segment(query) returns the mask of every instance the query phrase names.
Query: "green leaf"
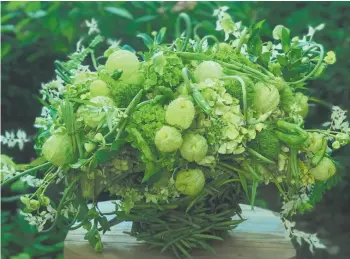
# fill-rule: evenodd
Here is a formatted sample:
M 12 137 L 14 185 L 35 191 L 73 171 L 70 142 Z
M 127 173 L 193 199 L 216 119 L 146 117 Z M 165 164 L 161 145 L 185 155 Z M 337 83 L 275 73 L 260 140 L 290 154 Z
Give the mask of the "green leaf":
M 252 186 L 252 190 L 251 203 L 250 203 L 252 210 L 254 207 L 255 199 L 257 191 L 257 188 L 259 183 L 258 181 L 254 179 L 253 182 Z
M 47 15 L 47 12 L 43 10 L 37 10 L 39 11 L 32 12 L 28 12 L 27 14 L 30 18 L 37 19 L 41 18 Z
M 118 139 L 116 140 L 112 143 L 111 150 L 116 151 L 118 151 L 120 148 L 125 142 L 126 141 L 122 139 Z
M 105 215 L 104 217 L 103 215 L 103 217 L 99 217 L 98 220 L 103 230 L 103 235 L 106 231 L 111 230 L 110 227 L 108 220 Z
M 238 172 L 241 183 L 244 191 L 247 197 L 248 202 L 250 200 L 249 195 L 248 188 L 245 176 L 240 172 Z
M 98 150 L 97 150 L 95 155 L 96 157 L 97 162 L 98 164 L 102 164 L 108 161 L 110 157 L 110 153 L 109 149 L 100 149 Z
M 79 161 L 75 163 L 70 165 L 71 168 L 76 169 L 77 169 L 84 165 L 88 160 L 89 159 L 80 159 Z
M 157 18 L 159 16 L 155 15 L 146 15 L 144 16 L 143 16 L 134 20 L 135 23 L 143 23 L 151 21 Z
M 157 34 L 156 38 L 156 42 L 157 44 L 161 44 L 164 38 L 166 31 L 166 27 L 163 27 Z
M 7 43 L 3 43 L 1 47 L 1 59 L 2 59 L 12 50 L 12 46 L 11 45 Z
M 95 226 L 92 228 L 85 234 L 84 239 L 85 240 L 89 240 L 89 241 L 95 237 L 95 236 L 98 232 L 97 228 Z
M 136 50 L 129 45 L 125 44 L 126 45 L 123 45 L 122 49 L 125 50 L 129 51 L 135 54 L 136 52 Z
M 261 39 L 260 38 L 260 30 L 265 20 L 262 20 L 251 27 L 250 32 L 251 35 L 250 36 L 247 43 L 248 45 L 248 53 L 251 55 L 258 57 L 260 56 L 262 50 L 262 46 L 263 44 Z
M 280 56 L 277 56 L 278 63 L 282 66 L 286 66 L 288 63 L 288 61 L 286 57 L 284 56 L 278 55 Z
M 6 24 L 8 25 L 2 25 L 1 27 L 1 31 L 2 33 L 11 32 L 15 32 L 16 27 L 15 26 L 11 24 Z
M 125 8 L 117 7 L 105 7 L 104 9 L 108 12 L 124 18 L 131 20 L 133 19 L 133 15 L 127 10 Z
M 146 48 L 151 49 L 153 47 L 154 43 L 153 39 L 148 35 L 144 33 L 141 33 L 137 34 L 137 37 L 142 38 L 144 42 L 144 44 L 148 47 Z
M 143 183 L 149 180 L 151 176 L 152 176 L 157 173 L 157 169 L 154 163 L 152 162 L 146 162 L 146 168 L 142 182 Z
M 260 59 L 263 64 L 263 65 L 267 66 L 270 61 L 271 53 L 272 52 L 264 52 L 266 53 L 262 53 L 260 57 Z
M 10 191 L 17 192 L 22 192 L 26 191 L 27 187 L 28 187 L 27 183 L 21 180 L 17 180 L 19 181 L 15 181 L 13 184 L 12 183 L 10 189 L 12 190 Z
M 164 68 L 167 62 L 165 56 L 164 57 L 163 52 L 157 52 L 152 58 L 154 64 L 154 68 L 155 72 L 163 76 Z
M 282 28 L 282 36 L 281 40 L 282 48 L 285 53 L 289 50 L 290 44 L 290 37 L 289 32 L 286 28 Z

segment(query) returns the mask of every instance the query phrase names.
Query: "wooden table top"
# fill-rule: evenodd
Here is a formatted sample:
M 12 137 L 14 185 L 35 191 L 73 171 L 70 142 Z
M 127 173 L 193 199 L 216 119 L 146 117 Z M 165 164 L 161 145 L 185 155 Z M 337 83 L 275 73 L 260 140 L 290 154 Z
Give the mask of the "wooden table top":
M 207 259 L 211 258 L 220 259 L 227 259 L 231 258 L 238 259 L 290 259 L 295 257 L 296 253 L 291 241 L 285 238 L 283 225 L 279 217 L 272 212 L 267 210 L 255 207 L 253 212 L 249 206 L 241 204 L 242 212 L 242 216 L 248 220 L 238 225 L 236 229 L 230 233 L 230 237 L 223 241 L 216 241 L 212 244 L 216 251 L 216 255 L 204 250 L 200 250 L 196 251 L 192 254 L 194 258 Z M 150 258 L 159 259 L 173 259 L 176 257 L 168 253 L 161 254 L 156 250 L 149 250 L 147 246 L 135 240 L 136 239 L 122 232 L 131 230 L 131 222 L 124 222 L 112 228 L 102 236 L 102 240 L 104 247 L 103 253 L 96 253 L 84 238 L 86 230 L 82 228 L 68 233 L 65 241 L 64 258 L 73 259 L 79 258 L 94 259 L 100 258 L 113 259 L 146 259 Z M 110 202 L 101 202 L 98 207 L 104 212 L 111 211 L 112 205 Z

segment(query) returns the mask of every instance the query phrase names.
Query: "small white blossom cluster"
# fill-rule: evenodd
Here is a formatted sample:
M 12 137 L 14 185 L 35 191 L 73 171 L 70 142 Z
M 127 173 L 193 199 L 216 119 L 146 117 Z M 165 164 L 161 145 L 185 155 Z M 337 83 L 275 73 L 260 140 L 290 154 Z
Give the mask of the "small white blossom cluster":
M 97 34 L 100 33 L 100 29 L 98 28 L 98 24 L 96 20 L 93 18 L 92 17 L 91 21 L 86 20 L 85 23 L 89 30 L 88 33 L 88 35 L 91 35 L 95 33 Z
M 49 221 L 49 222 L 53 222 L 55 220 L 56 214 L 56 210 L 50 205 L 48 205 L 46 211 L 43 211 L 37 215 L 33 215 L 32 213 L 28 213 L 21 211 L 20 212 L 21 215 L 23 215 L 25 220 L 28 221 L 29 224 L 32 225 L 36 226 L 39 232 L 40 232 L 44 229 L 44 225 Z
M 1 135 L 0 141 L 2 145 L 6 145 L 10 148 L 14 148 L 17 144 L 19 148 L 21 150 L 23 150 L 24 146 L 24 144 L 32 140 L 27 136 L 26 132 L 20 129 L 18 129 L 16 135 L 14 131 L 5 131 L 5 135 Z
M 42 98 L 43 100 L 56 99 L 60 97 L 63 93 L 64 89 L 65 89 L 64 82 L 61 78 L 57 76 L 56 80 L 54 80 L 48 83 L 42 84 L 40 92 L 41 95 L 42 93 Z
M 18 172 L 16 172 L 15 168 L 12 164 L 8 163 L 5 162 L 3 158 L 0 160 L 2 160 L 0 164 L 1 178 L 1 182 L 3 182 L 10 178 L 11 178 L 16 175 L 20 173 Z
M 342 110 L 339 106 L 333 106 L 332 108 L 331 121 L 329 122 L 324 123 L 323 126 L 328 127 L 330 128 L 326 131 L 326 133 L 331 132 L 337 134 L 329 135 L 328 138 L 330 140 L 334 140 L 333 144 L 332 142 L 332 148 L 337 149 L 349 143 L 350 143 L 350 132 L 349 121 L 347 121 L 347 114 L 346 116 L 347 111 Z
M 316 233 L 312 234 L 304 232 L 294 229 L 296 223 L 283 218 L 284 225 L 286 229 L 286 238 L 290 238 L 291 237 L 295 238 L 299 245 L 301 245 L 303 240 L 307 243 L 309 244 L 309 248 L 310 252 L 314 253 L 314 248 L 323 249 L 328 248 L 323 244 L 322 244 Z
M 319 248 L 323 249 L 328 248 L 323 244 L 322 244 L 316 233 L 312 234 L 303 232 L 299 230 L 295 229 L 296 223 L 288 220 L 287 217 L 295 215 L 298 207 L 305 205 L 310 200 L 306 192 L 311 190 L 313 185 L 309 184 L 301 188 L 299 195 L 295 195 L 288 201 L 283 203 L 281 214 L 281 218 L 286 230 L 285 232 L 286 238 L 295 238 L 299 245 L 301 245 L 303 240 L 309 244 L 309 248 L 310 252 L 314 253 L 314 248 Z

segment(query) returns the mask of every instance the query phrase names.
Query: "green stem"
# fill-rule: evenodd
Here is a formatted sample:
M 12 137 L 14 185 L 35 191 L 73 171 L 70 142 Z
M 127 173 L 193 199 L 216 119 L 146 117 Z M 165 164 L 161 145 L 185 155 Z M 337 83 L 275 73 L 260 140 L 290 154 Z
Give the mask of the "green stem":
M 51 162 L 48 162 L 43 164 L 27 170 L 7 180 L 2 184 L 1 185 L 1 189 L 2 189 L 12 182 L 19 179 L 24 176 L 31 173 L 39 170 L 49 165 L 51 165 Z
M 236 53 L 239 54 L 240 54 L 242 45 L 243 45 L 245 37 L 248 31 L 247 28 L 244 28 L 244 29 L 239 40 L 239 42 L 236 49 Z
M 251 148 L 247 148 L 247 151 L 254 156 L 259 159 L 269 164 L 276 164 L 275 162 L 265 157 L 259 153 L 252 149 Z
M 57 225 L 60 215 L 61 212 L 63 208 L 64 203 L 68 195 L 75 185 L 77 183 L 78 179 L 77 179 L 73 181 L 64 192 L 63 196 L 60 202 L 56 212 L 56 216 L 54 221 L 50 228 L 49 228 L 45 230 L 41 231 L 41 233 L 47 233 L 53 230 L 56 225 Z
M 19 194 L 21 195 L 17 195 L 8 197 L 1 197 L 1 202 L 12 202 L 16 201 L 22 197 L 23 195 L 24 194 Z M 26 195 L 32 195 L 30 194 L 32 193 L 28 194 Z
M 123 118 L 119 120 L 109 133 L 108 133 L 104 136 L 105 140 L 107 138 L 116 131 L 116 129 L 123 125 L 124 121 L 128 119 L 135 108 L 140 101 L 142 97 L 143 93 L 143 89 L 141 89 L 136 95 L 133 99 L 128 106 L 125 111 L 126 118 Z M 121 134 L 120 132 L 119 136 Z M 119 133 L 121 130 L 118 132 Z
M 216 45 L 217 45 L 216 53 L 212 53 L 215 54 L 219 51 L 219 43 L 220 43 L 218 39 L 215 36 L 211 35 L 206 35 L 206 36 L 202 38 L 199 45 L 199 50 L 197 51 L 202 52 L 202 48 L 204 41 L 208 39 L 212 39 L 214 40 Z
M 257 70 L 233 60 L 228 63 L 219 60 L 215 61 L 224 67 L 242 72 L 245 72 L 256 76 L 261 79 L 260 80 L 270 81 L 275 77 L 268 76 Z M 212 59 L 212 58 L 204 54 L 199 53 L 181 52 L 176 52 L 174 53 L 181 57 L 187 59 L 208 61 Z
M 301 79 L 297 81 L 293 82 L 289 82 L 290 86 L 291 85 L 299 84 L 304 82 L 310 78 L 317 72 L 323 61 L 324 57 L 324 49 L 322 45 L 318 44 L 315 45 L 320 49 L 320 56 L 317 65 L 315 67 L 308 75 Z
M 241 85 L 242 91 L 243 106 L 244 118 L 246 124 L 247 122 L 247 111 L 248 107 L 247 102 L 247 97 L 246 86 L 244 81 L 241 77 L 237 76 L 225 76 L 220 78 L 220 79 L 227 80 L 234 79 L 238 80 Z
M 310 97 L 309 100 L 309 101 L 320 104 L 326 107 L 331 109 L 333 106 L 333 105 L 327 102 L 314 97 Z
M 177 19 L 175 26 L 176 38 L 178 38 L 181 36 L 180 27 L 180 21 L 181 19 L 185 21 L 186 27 L 186 32 L 185 41 L 183 46 L 181 50 L 181 51 L 185 51 L 188 43 L 191 36 L 192 31 L 192 27 L 190 17 L 185 13 L 180 13 L 180 14 Z

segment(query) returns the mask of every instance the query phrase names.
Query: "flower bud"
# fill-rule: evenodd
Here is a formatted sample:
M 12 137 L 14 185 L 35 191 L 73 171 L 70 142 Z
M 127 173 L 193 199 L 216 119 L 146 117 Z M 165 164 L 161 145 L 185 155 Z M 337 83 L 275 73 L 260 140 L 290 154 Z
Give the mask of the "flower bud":
M 48 206 L 50 204 L 50 200 L 47 196 L 43 196 L 39 198 L 39 200 L 40 204 L 44 206 Z
M 299 113 L 304 119 L 308 113 L 309 109 L 308 104 L 308 97 L 303 94 L 299 92 L 295 94 L 295 100 L 297 104 L 300 108 L 300 111 L 298 111 L 298 115 Z
M 201 191 L 205 184 L 205 177 L 203 173 L 200 169 L 189 169 L 187 170 L 183 170 L 181 171 L 176 175 L 175 184 L 176 189 L 181 193 L 185 195 L 195 195 L 199 193 Z
M 278 91 L 276 87 L 272 85 L 267 85 L 263 83 L 258 83 L 254 85 L 254 92 L 253 105 L 255 110 L 259 113 L 264 114 L 275 109 L 278 105 L 280 100 L 280 96 Z
M 31 200 L 29 201 L 31 202 L 27 203 L 27 209 L 31 211 L 34 211 L 40 208 L 40 204 L 39 201 L 35 200 Z
M 199 162 L 206 156 L 208 148 L 207 140 L 202 136 L 198 134 L 194 134 L 188 133 L 190 134 L 186 134 L 183 138 L 183 143 L 180 149 L 180 152 L 182 157 L 190 162 Z
M 45 158 L 54 165 L 57 166 L 61 166 L 69 164 L 73 162 L 74 160 L 74 156 L 71 142 L 69 136 L 66 134 L 61 133 L 57 133 L 48 138 L 44 144 L 42 148 L 42 152 Z
M 139 67 L 139 61 L 136 55 L 129 51 L 123 50 L 118 50 L 109 55 L 109 56 L 106 63 L 106 68 L 108 72 L 108 73 L 112 74 L 114 71 L 119 69 L 123 71 L 122 76 L 121 74 L 120 80 L 127 81 L 130 76 L 131 76 L 138 71 Z
M 87 153 L 89 153 L 93 151 L 96 147 L 96 144 L 92 142 L 86 142 L 88 143 L 84 143 L 84 147 Z
M 221 65 L 216 62 L 212 61 L 204 61 L 198 65 L 194 72 L 194 75 L 197 81 L 200 82 L 204 81 L 209 78 L 220 78 L 222 75 L 222 69 Z
M 173 126 L 176 126 L 182 129 L 186 129 L 189 128 L 194 118 L 195 114 L 195 108 L 193 104 L 189 99 L 182 97 L 180 97 L 171 102 L 168 106 L 166 111 L 165 118 L 167 123 Z
M 327 157 L 324 157 L 317 165 L 317 166 L 309 170 L 309 174 L 310 174 L 317 180 L 321 181 L 325 181 L 335 174 L 336 170 L 336 168 L 332 160 Z
M 176 129 L 172 127 L 168 126 L 164 126 L 156 133 L 155 138 L 155 143 L 158 149 L 162 152 L 172 152 L 180 148 L 182 144 L 183 140 L 180 132 Z
M 110 92 L 110 90 L 108 86 L 104 81 L 100 80 L 94 80 L 90 85 L 90 93 L 92 97 L 99 96 L 109 96 Z

